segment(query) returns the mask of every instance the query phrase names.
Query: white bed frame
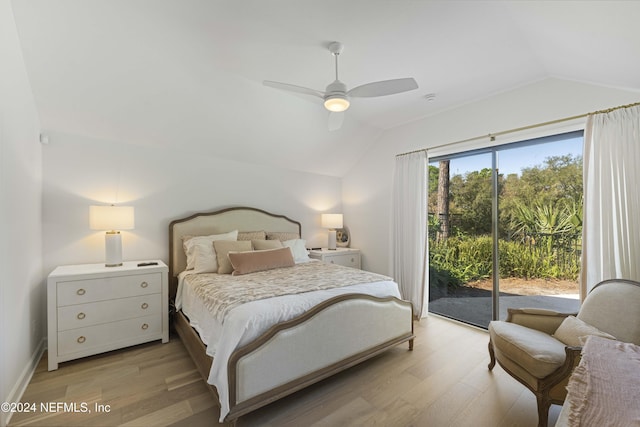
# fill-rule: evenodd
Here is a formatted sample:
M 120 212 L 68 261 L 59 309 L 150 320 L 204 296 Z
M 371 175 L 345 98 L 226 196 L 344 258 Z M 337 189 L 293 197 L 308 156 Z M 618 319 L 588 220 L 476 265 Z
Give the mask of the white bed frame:
M 411 303 L 395 298 L 378 298 L 361 294 L 346 294 L 323 302 L 297 318 L 277 324 L 252 342 L 234 351 L 228 363 L 230 410 L 224 421 L 235 421 L 238 417 L 359 363 L 403 342 L 409 342 L 409 350 L 413 349 L 413 312 Z M 237 229 L 241 231 L 273 231 L 301 233 L 300 223 L 280 215 L 276 215 L 254 208 L 241 207 L 206 213 L 199 213 L 171 222 L 169 229 L 170 253 L 170 295 L 175 298 L 177 286 L 177 275 L 186 267 L 186 259 L 182 246 L 182 236 L 217 234 Z M 203 377 L 207 381 L 212 360 L 206 353 L 206 348 L 182 312 L 177 312 L 174 323 L 178 333 Z M 218 395 L 214 387 L 210 386 L 217 400 Z

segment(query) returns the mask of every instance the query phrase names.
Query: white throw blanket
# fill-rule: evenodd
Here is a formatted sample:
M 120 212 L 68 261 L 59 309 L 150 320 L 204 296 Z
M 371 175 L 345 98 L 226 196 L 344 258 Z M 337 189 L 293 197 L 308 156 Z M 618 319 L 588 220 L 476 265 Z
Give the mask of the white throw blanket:
M 640 347 L 632 344 L 593 336 L 589 336 L 583 349 L 581 362 L 574 371 L 567 386 L 567 401 L 570 406 L 568 417 L 569 425 L 582 427 L 591 426 L 618 426 L 623 427 L 640 426 Z

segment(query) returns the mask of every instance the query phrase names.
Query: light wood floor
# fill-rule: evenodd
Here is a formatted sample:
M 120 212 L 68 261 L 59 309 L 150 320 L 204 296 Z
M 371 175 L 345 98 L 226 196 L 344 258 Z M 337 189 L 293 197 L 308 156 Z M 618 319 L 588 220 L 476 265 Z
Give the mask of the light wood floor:
M 476 427 L 537 426 L 535 396 L 497 366 L 492 373 L 488 371 L 487 332 L 437 317 L 431 316 L 415 324 L 416 338 L 414 351 L 409 352 L 404 344 L 371 360 L 243 417 L 237 422 L 237 426 L 436 426 L 471 426 Z M 15 413 L 9 426 L 170 426 L 179 427 L 216 426 L 219 412 L 210 393 L 199 376 L 185 349 L 177 336 L 172 336 L 169 344 L 151 343 L 62 364 L 57 371 L 48 372 L 45 354 L 23 397 L 23 402 L 37 403 L 36 413 Z M 50 413 L 40 411 L 40 402 L 57 402 L 75 403 L 80 411 L 84 402 L 91 413 L 66 412 Z M 561 407 L 551 406 L 550 426 L 555 423 Z M 95 412 L 95 403 L 109 406 L 109 412 Z

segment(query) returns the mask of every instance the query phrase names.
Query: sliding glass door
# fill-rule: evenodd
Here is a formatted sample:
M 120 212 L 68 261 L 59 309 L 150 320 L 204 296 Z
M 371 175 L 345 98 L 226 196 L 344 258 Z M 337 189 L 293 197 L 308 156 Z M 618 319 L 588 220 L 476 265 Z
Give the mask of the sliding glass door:
M 430 294 L 429 311 L 456 318 L 475 325 L 485 324 L 492 316 L 492 226 L 491 222 L 492 202 L 492 153 L 467 154 L 429 162 L 429 216 Z
M 577 279 L 580 267 L 583 193 L 582 180 L 582 133 L 546 138 L 533 144 L 515 144 L 497 150 L 499 172 L 501 177 L 501 189 L 499 199 L 500 228 L 498 232 L 500 249 L 499 254 L 500 276 L 499 319 L 506 319 L 507 307 L 540 307 L 565 312 L 579 311 L 579 293 Z
M 508 307 L 538 307 L 555 309 L 559 311 L 578 311 L 578 280 L 582 207 L 582 132 L 572 133 L 431 159 L 429 166 L 429 311 L 485 328 L 492 319 L 505 318 Z

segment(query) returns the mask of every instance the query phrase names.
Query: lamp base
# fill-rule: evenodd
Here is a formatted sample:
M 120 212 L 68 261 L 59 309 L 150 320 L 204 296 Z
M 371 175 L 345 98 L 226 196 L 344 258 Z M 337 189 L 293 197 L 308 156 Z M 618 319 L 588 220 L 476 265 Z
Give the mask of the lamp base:
M 337 242 L 336 235 L 336 231 L 335 229 L 331 229 L 328 233 L 328 249 L 331 250 L 336 250 L 336 240 Z
M 122 258 L 122 245 L 121 236 L 120 232 L 116 231 L 110 231 L 105 234 L 105 267 L 117 267 L 123 265 Z

